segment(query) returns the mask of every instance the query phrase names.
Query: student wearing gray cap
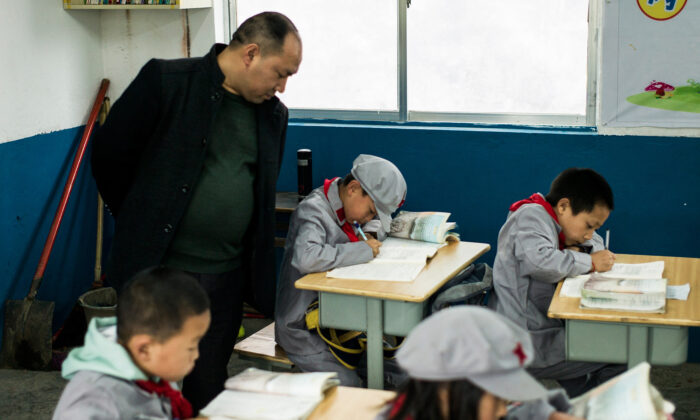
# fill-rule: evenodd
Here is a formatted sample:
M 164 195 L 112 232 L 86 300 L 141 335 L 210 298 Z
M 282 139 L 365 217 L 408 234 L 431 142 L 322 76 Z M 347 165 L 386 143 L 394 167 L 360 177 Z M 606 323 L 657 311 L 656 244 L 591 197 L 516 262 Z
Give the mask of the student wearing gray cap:
M 529 374 L 524 368 L 532 362 L 534 352 L 529 334 L 508 319 L 486 308 L 474 306 L 457 306 L 440 311 L 421 322 L 408 336 L 396 356 L 399 364 L 408 374 L 410 379 L 391 404 L 379 417 L 392 420 L 455 419 L 493 420 L 504 417 L 508 419 L 560 420 L 576 418 L 564 413 L 570 407 L 564 391 L 548 391 Z M 511 405 L 508 409 L 507 404 L 513 401 L 526 401 Z
M 300 290 L 294 287 L 295 281 L 309 273 L 326 271 L 334 268 L 369 262 L 378 254 L 381 242 L 390 230 L 391 216 L 403 203 L 406 193 L 406 183 L 399 169 L 387 160 L 373 155 L 359 155 L 353 162 L 351 173 L 343 178 L 328 179 L 301 202 L 291 217 L 279 279 L 275 316 L 275 336 L 277 343 L 283 347 L 291 361 L 303 371 L 332 371 L 338 373 L 342 385 L 361 386 L 362 381 L 357 371 L 362 370 L 363 354 L 362 337 L 360 332 L 325 331 L 318 326 L 318 312 L 313 309 L 318 297 L 317 292 Z M 393 360 L 386 360 L 385 365 L 385 380 L 395 387 L 406 377 Z

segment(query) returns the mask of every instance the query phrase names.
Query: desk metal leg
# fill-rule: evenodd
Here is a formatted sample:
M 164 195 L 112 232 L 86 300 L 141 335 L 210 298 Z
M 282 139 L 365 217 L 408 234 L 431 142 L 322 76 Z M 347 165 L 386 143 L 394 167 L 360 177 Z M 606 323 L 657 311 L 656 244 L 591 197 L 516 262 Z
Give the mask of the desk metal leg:
M 383 316 L 382 299 L 367 298 L 367 370 L 368 388 L 377 389 L 383 389 L 383 345 Z
M 628 369 L 629 369 L 644 361 L 648 361 L 649 337 L 648 338 L 649 330 L 646 326 L 631 326 L 629 328 L 628 362 Z

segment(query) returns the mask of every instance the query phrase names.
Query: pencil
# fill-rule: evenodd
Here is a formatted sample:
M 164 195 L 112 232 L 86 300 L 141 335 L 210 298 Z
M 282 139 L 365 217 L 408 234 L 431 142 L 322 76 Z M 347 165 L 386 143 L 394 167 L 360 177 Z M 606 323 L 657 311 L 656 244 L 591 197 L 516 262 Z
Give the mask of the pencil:
M 609 228 L 608 230 L 606 230 L 605 247 L 606 250 L 610 249 L 609 248 L 610 232 Z

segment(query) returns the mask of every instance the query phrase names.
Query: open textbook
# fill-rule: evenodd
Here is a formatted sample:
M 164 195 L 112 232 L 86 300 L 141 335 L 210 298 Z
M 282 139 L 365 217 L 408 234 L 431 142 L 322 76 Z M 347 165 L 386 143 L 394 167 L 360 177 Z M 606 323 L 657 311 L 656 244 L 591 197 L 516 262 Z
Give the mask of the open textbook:
M 633 368 L 578 397 L 572 400 L 572 410 L 570 414 L 590 420 L 624 419 L 647 420 L 665 420 L 676 410 L 672 403 L 665 401 L 661 395 L 650 383 L 649 379 L 650 365 L 646 362 L 642 362 Z
M 325 391 L 339 384 L 336 372 L 290 373 L 273 372 L 250 368 L 241 373 L 228 379 L 225 384 L 225 389 L 199 413 L 213 420 L 217 419 L 258 420 L 295 420 L 307 418 L 318 404 L 323 400 Z
M 337 268 L 327 272 L 326 277 L 336 278 L 364 280 L 403 281 L 413 281 L 426 264 L 428 259 L 435 255 L 438 249 L 446 244 L 441 244 L 389 237 L 382 244 L 376 257 L 368 263 L 360 264 Z
M 459 240 L 459 234 L 451 231 L 456 228 L 456 223 L 447 221 L 451 213 L 441 212 L 419 212 L 401 211 L 392 221 L 389 236 L 399 238 L 438 243 L 443 243 L 447 240 Z

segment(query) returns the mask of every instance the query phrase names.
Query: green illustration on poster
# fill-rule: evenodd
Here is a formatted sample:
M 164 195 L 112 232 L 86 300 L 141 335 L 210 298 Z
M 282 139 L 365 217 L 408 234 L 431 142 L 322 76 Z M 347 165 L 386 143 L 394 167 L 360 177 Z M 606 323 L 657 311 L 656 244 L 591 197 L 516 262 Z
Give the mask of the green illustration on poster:
M 643 92 L 627 97 L 627 101 L 635 105 L 672 111 L 700 113 L 700 82 L 697 82 L 693 79 L 687 79 L 687 85 L 675 87 L 669 84 L 662 82 L 654 81 L 644 88 Z

